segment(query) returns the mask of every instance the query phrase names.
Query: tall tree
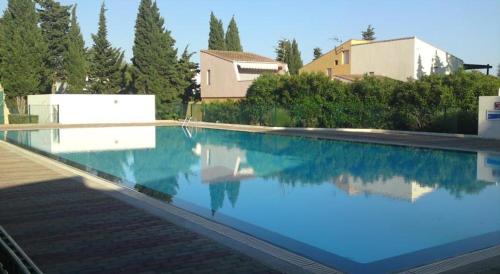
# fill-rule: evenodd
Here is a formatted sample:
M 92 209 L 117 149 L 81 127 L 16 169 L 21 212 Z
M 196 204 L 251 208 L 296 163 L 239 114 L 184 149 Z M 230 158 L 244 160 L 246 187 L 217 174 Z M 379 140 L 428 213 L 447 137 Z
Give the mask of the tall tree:
M 289 63 L 288 65 L 290 74 L 294 74 L 294 75 L 299 73 L 299 69 L 303 67 L 303 62 L 301 58 L 301 53 L 299 49 L 298 44 L 295 39 L 292 40 L 291 49 L 291 53 Z
M 497 77 L 500 77 L 500 64 L 498 64 L 497 69 Z
M 234 16 L 233 16 L 228 26 L 228 27 L 225 38 L 225 42 L 226 50 L 231 51 L 235 51 L 242 52 L 243 50 L 242 46 L 240 41 L 239 32 Z
M 276 59 L 278 61 L 283 62 L 288 64 L 290 60 L 291 50 L 291 42 L 287 39 L 281 39 L 280 41 L 279 39 L 277 46 L 275 50 L 277 56 Z
M 68 51 L 67 53 L 66 64 L 68 76 L 67 80 L 68 86 L 68 91 L 72 93 L 77 93 L 83 91 L 85 87 L 88 68 L 85 45 L 77 19 L 76 13 L 77 5 L 75 4 L 72 9 L 71 14 L 71 21 L 70 28 L 68 36 Z
M 47 53 L 47 47 L 44 41 L 42 33 L 38 25 L 39 18 L 35 8 L 35 3 L 31 0 L 9 0 L 1 22 L 0 33 L 0 66 L 0 81 L 4 87 L 7 97 L 15 99 L 18 113 L 24 114 L 26 110 L 26 96 L 30 94 L 39 94 L 43 88 L 42 83 L 45 72 L 44 64 L 44 60 Z
M 368 25 L 367 29 L 364 31 L 362 31 L 362 39 L 365 40 L 370 40 L 368 41 L 374 40 L 376 39 L 375 34 L 374 28 L 370 25 Z
M 200 72 L 199 65 L 196 63 L 191 61 L 191 58 L 194 54 L 194 52 L 189 52 L 187 45 L 179 60 L 180 69 L 186 83 L 188 83 L 184 91 L 183 100 L 184 102 L 188 102 L 193 100 L 197 101 L 201 100 L 200 87 L 196 80 L 196 75 Z
M 38 10 L 40 18 L 40 26 L 48 47 L 48 53 L 46 57 L 46 67 L 49 74 L 49 80 L 52 87 L 52 93 L 56 92 L 57 85 L 59 85 L 66 81 L 68 74 L 66 64 L 67 64 L 66 59 L 68 56 L 68 37 L 70 21 L 70 17 L 69 6 L 64 6 L 54 0 L 36 0 L 40 7 Z
M 314 60 L 318 59 L 322 54 L 322 52 L 321 48 L 317 47 L 313 49 Z
M 106 11 L 104 2 L 101 7 L 99 21 L 99 25 L 97 34 L 92 34 L 92 38 L 94 42 L 93 46 L 90 51 L 90 59 L 91 61 L 89 75 L 89 89 L 91 93 L 96 93 L 100 94 L 105 93 L 118 93 L 120 90 L 120 70 L 124 55 L 120 48 L 113 48 L 107 38 L 107 30 L 105 13 Z
M 208 48 L 211 50 L 225 50 L 226 48 L 225 42 L 223 25 L 222 21 L 217 19 L 213 12 L 211 12 L 210 19 L 210 28 L 208 44 Z
M 149 94 L 154 94 L 156 98 L 157 118 L 164 118 L 174 117 L 180 115 L 177 111 L 179 105 L 185 89 L 189 84 L 185 79 L 177 59 L 177 50 L 175 47 L 175 41 L 171 36 L 170 31 L 166 30 L 164 24 L 164 20 L 161 16 L 157 5 L 150 0 L 141 0 L 135 27 L 135 37 L 133 49 L 133 62 L 135 69 L 135 87 L 138 93 Z

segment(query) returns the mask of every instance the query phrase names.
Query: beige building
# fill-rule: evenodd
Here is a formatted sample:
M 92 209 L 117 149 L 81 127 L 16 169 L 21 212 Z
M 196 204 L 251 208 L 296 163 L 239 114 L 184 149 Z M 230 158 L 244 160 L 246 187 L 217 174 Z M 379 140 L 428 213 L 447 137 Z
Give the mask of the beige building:
M 432 73 L 447 74 L 457 70 L 463 66 L 463 61 L 449 53 L 427 43 L 416 37 L 408 37 L 395 39 L 376 41 L 370 41 L 350 40 L 303 67 L 300 72 L 319 72 L 324 73 L 333 79 L 344 80 L 348 81 L 359 78 L 367 74 L 387 77 L 398 80 L 405 81 L 409 79 L 418 79 L 424 75 L 428 75 Z
M 288 72 L 287 65 L 269 58 L 246 52 L 221 51 L 213 50 L 202 50 L 200 54 L 201 97 L 203 101 L 212 101 L 230 99 L 240 99 L 245 97 L 248 89 L 253 81 L 261 75 L 265 73 L 275 73 L 284 74 Z
M 327 75 L 330 79 L 335 79 L 343 81 L 352 81 L 353 77 L 351 71 L 351 47 L 355 45 L 368 43 L 370 41 L 360 40 L 354 40 L 352 39 L 347 41 L 336 47 L 330 51 L 321 56 L 317 59 L 307 64 L 300 69 L 300 73 L 306 72 L 311 73 L 323 73 Z
M 411 181 L 407 182 L 403 177 L 397 176 L 390 178 L 380 178 L 370 182 L 366 182 L 349 174 L 344 174 L 333 179 L 333 182 L 336 186 L 345 191 L 352 196 L 363 194 L 369 194 L 380 195 L 392 198 L 413 202 L 427 194 L 432 192 L 435 188 L 427 186 L 421 186 L 417 181 Z

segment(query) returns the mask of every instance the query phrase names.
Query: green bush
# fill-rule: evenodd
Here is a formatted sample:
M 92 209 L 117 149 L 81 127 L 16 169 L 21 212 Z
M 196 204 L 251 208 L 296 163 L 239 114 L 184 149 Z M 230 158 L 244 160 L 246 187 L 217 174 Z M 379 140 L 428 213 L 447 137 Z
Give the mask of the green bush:
M 12 124 L 37 124 L 38 122 L 38 116 L 34 115 L 20 114 L 10 114 L 9 117 L 9 123 Z
M 243 123 L 242 118 L 243 114 L 240 107 L 240 103 L 235 101 L 225 101 L 223 102 L 216 102 L 208 103 L 203 105 L 203 121 L 209 122 L 232 123 Z
M 278 75 L 272 74 L 263 75 L 254 81 L 250 87 L 244 100 L 236 102 L 213 103 L 205 106 L 203 121 L 263 125 L 272 126 L 329 127 L 371 128 L 473 134 L 477 134 L 478 97 L 495 95 L 500 85 L 500 78 L 475 72 L 459 71 L 450 75 L 433 75 L 425 76 L 420 79 L 403 82 L 381 77 L 367 76 L 350 84 L 331 80 L 323 74 Z

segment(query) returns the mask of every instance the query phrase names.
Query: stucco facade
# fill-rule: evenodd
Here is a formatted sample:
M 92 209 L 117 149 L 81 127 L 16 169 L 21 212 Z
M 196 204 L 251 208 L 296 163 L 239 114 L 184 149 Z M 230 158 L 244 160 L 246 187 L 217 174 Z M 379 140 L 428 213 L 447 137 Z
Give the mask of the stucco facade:
M 248 89 L 254 80 L 264 73 L 286 73 L 288 69 L 287 65 L 269 58 L 249 53 L 203 50 L 200 54 L 200 64 L 201 94 L 202 100 L 206 102 L 233 99 L 237 100 L 245 97 Z
M 371 74 L 383 76 L 403 81 L 410 79 L 418 79 L 424 75 L 428 75 L 432 73 L 444 74 L 448 74 L 459 69 L 463 65 L 463 61 L 456 57 L 415 37 L 405 38 L 381 41 L 377 41 L 365 44 L 354 45 L 351 50 L 352 58 L 351 73 L 355 75 Z
M 362 44 L 368 43 L 370 41 L 358 40 L 354 40 L 350 39 L 352 40 L 347 41 L 336 47 L 332 50 L 319 57 L 318 59 L 314 60 L 300 69 L 300 73 L 308 72 L 309 73 L 313 73 L 317 72 L 324 73 L 331 78 L 336 75 L 351 75 L 351 48 L 353 45 Z
M 405 81 L 411 78 L 416 79 L 432 73 L 448 74 L 453 71 L 455 71 L 463 66 L 463 61 L 452 55 L 415 37 L 406 37 L 397 39 L 377 41 L 350 40 L 339 46 L 303 67 L 299 72 L 318 72 L 323 73 L 333 79 L 341 80 L 369 74 L 387 77 L 403 81 Z

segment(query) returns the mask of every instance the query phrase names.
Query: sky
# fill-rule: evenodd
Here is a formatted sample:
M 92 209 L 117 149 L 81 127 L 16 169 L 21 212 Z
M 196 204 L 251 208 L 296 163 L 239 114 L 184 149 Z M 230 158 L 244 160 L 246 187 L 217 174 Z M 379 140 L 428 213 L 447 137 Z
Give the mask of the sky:
M 371 24 L 375 29 L 377 39 L 388 39 L 415 36 L 462 59 L 467 63 L 492 64 L 494 73 L 500 61 L 500 0 L 407 0 L 403 1 L 397 0 L 255 0 L 157 0 L 161 14 L 165 19 L 167 29 L 171 31 L 180 53 L 188 44 L 190 51 L 198 53 L 193 57 L 194 62 L 199 60 L 199 51 L 208 47 L 209 18 L 211 10 L 222 20 L 226 28 L 232 16 L 236 18 L 244 51 L 275 58 L 274 50 L 278 40 L 284 38 L 297 40 L 305 64 L 311 61 L 313 56 L 313 48 L 320 47 L 325 53 L 337 44 L 333 38 L 337 37 L 344 41 L 361 37 L 361 31 Z M 113 45 L 124 49 L 127 60 L 131 58 L 134 36 L 134 27 L 138 8 L 139 0 L 106 0 L 109 39 Z M 87 47 L 92 45 L 91 34 L 97 32 L 98 14 L 102 0 L 59 0 L 64 4 L 78 4 L 77 15 Z M 8 0 L 0 0 L 0 11 L 6 8 Z

